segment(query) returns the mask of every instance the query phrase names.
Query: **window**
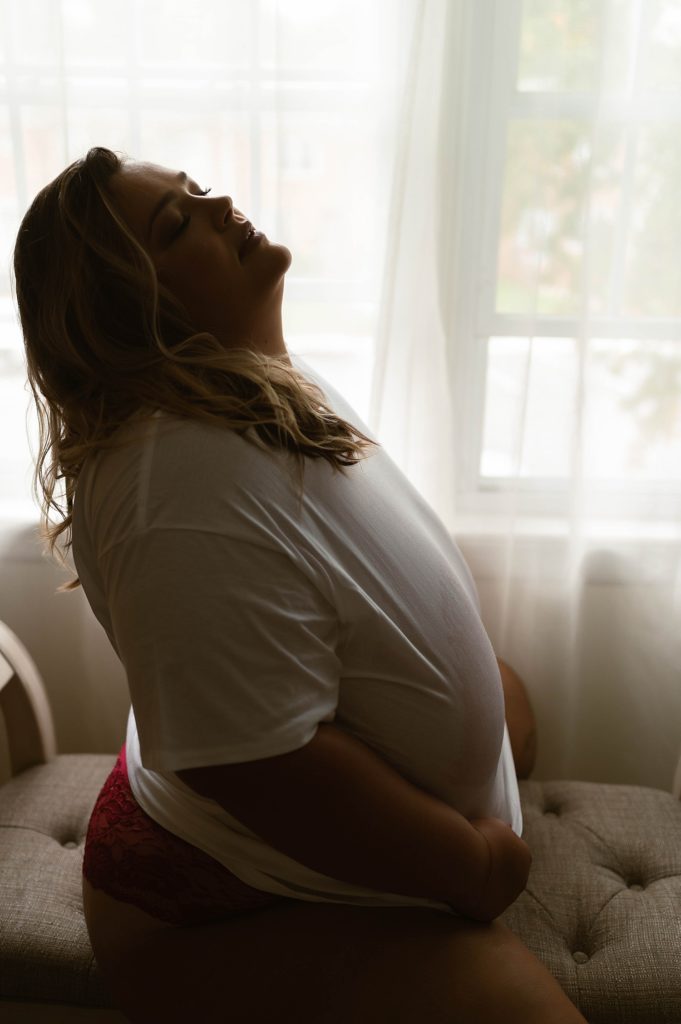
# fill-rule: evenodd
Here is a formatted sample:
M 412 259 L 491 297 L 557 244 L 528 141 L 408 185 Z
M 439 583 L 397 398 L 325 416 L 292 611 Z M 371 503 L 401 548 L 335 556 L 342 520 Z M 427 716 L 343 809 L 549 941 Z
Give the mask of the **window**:
M 566 507 L 568 485 L 578 476 L 586 481 L 594 511 L 650 509 L 652 500 L 660 517 L 668 514 L 681 493 L 681 202 L 681 4 L 676 0 L 483 0 L 470 8 L 470 61 L 463 94 L 469 97 L 461 130 L 464 167 L 457 223 L 458 260 L 453 319 L 455 337 L 471 339 L 454 355 L 455 390 L 462 415 L 462 511 L 501 508 L 508 488 L 519 489 L 519 509 L 547 515 Z
M 96 4 L 82 0 L 6 0 L 0 61 L 0 237 L 7 262 L 0 270 L 0 499 L 5 513 L 34 514 L 30 501 L 31 458 L 24 438 L 28 397 L 21 387 L 25 376 L 21 340 L 10 291 L 9 258 L 20 219 L 36 191 L 92 145 L 102 145 L 186 171 L 201 182 L 229 192 L 254 223 L 290 247 L 293 255 L 284 297 L 284 330 L 288 345 L 335 382 L 362 416 L 367 416 L 376 318 L 392 168 L 396 101 L 411 20 L 409 0 L 277 0 L 205 0 L 200 7 L 177 0 L 122 0 L 115 4 Z

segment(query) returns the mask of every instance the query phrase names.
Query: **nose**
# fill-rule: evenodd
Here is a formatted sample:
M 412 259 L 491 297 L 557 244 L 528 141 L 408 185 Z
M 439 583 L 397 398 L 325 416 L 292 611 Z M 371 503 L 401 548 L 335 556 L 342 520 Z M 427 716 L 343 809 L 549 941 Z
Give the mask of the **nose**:
M 221 217 L 221 225 L 226 225 L 233 216 L 234 211 L 232 198 L 228 196 L 220 198 L 219 216 Z

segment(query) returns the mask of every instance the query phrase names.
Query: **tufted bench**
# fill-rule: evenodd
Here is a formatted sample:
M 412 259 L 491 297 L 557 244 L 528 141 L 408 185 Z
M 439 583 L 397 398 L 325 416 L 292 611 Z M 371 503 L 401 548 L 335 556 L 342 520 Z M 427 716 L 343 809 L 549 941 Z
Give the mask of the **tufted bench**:
M 544 963 L 591 1024 L 681 1024 L 681 802 L 667 792 L 644 787 L 573 781 L 547 781 L 521 780 L 519 784 L 524 820 L 523 837 L 534 855 L 527 888 L 501 918 Z
M 34 1022 L 125 1022 L 125 1017 L 113 1010 L 110 995 L 96 965 L 88 937 L 82 908 L 81 873 L 83 846 L 91 809 L 98 793 L 115 760 L 115 755 L 59 755 L 49 763 L 28 768 L 0 788 L 0 1021 L 16 1024 Z
M 642 787 L 583 782 L 522 780 L 519 784 L 525 824 L 524 836 L 534 854 L 528 887 L 501 918 L 545 964 L 591 1024 L 681 1024 L 681 803 L 668 792 Z M 113 1007 L 89 945 L 81 904 L 82 847 L 91 808 L 116 755 L 58 755 L 48 759 L 45 745 L 29 767 L 20 762 L 29 755 L 15 744 L 9 753 L 20 768 L 0 789 L 0 1021 L 15 1024 L 125 1021 Z M 36 670 L 14 637 L 0 623 L 0 685 L 0 702 L 6 718 L 16 721 L 17 709 L 23 706 L 24 723 L 42 716 L 44 733 L 49 734 L 50 725 Z M 20 668 L 24 690 L 18 686 Z

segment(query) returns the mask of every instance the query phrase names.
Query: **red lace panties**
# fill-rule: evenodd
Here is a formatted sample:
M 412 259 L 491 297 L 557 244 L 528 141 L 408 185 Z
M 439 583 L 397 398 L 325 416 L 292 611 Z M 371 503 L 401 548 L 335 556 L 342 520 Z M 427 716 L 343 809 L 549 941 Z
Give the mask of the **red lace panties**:
M 134 904 L 147 913 L 176 925 L 188 925 L 214 922 L 241 912 L 260 909 L 289 898 L 258 890 L 244 883 L 214 858 L 165 829 L 144 812 L 134 798 L 129 784 L 124 744 L 113 769 L 100 792 L 91 815 L 85 844 L 83 873 L 93 887 L 104 891 L 115 899 Z

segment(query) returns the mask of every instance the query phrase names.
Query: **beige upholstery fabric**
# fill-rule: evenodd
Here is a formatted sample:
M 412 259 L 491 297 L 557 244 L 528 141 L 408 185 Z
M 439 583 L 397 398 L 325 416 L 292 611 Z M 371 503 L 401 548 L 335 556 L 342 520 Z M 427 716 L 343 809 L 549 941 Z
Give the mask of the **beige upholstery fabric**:
M 539 782 L 530 780 L 519 782 L 524 818 L 523 836 L 534 853 L 528 887 L 502 917 L 504 921 L 547 966 L 591 1024 L 681 1024 L 681 804 L 668 793 L 650 788 L 567 781 Z
M 42 1000 L 47 1002 L 106 1006 L 112 1003 L 95 963 L 82 911 L 81 876 L 83 844 L 93 803 L 116 758 L 111 755 L 61 755 L 49 764 L 30 768 L 0 788 L 0 999 Z
M 525 822 L 525 836 L 534 854 L 528 888 L 502 918 L 544 962 L 592 1024 L 681 1024 L 681 804 L 668 793 L 646 788 L 565 781 L 540 782 L 530 780 L 519 782 Z M 0 788 L 0 1019 L 4 1000 L 26 1000 L 86 1006 L 110 1006 L 109 996 L 92 957 L 82 912 L 80 885 L 83 840 L 93 802 L 115 759 L 113 755 L 62 755 L 50 764 L 32 768 Z

